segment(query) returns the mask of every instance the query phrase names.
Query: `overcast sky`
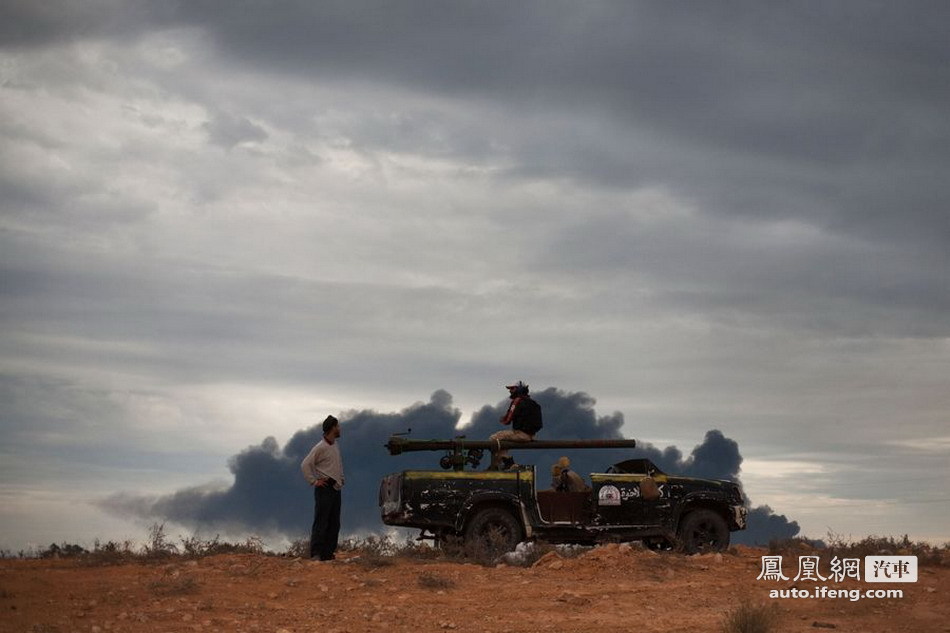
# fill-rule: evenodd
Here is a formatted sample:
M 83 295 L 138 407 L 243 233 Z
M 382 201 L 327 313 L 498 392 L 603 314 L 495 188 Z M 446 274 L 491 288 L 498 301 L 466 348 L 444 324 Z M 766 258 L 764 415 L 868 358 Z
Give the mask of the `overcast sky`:
M 950 7 L 944 2 L 396 2 L 54 1 L 4 0 L 0 13 L 0 549 L 146 535 L 137 519 L 105 513 L 102 499 L 232 486 L 229 459 L 272 436 L 280 446 L 333 412 L 346 422 L 369 412 L 398 413 L 444 389 L 463 426 L 483 407 L 499 405 L 511 380 L 594 398 L 595 415 L 622 420 L 622 435 L 689 454 L 713 428 L 739 444 L 742 483 L 751 498 L 798 522 L 806 536 L 881 534 L 950 541 Z M 360 478 L 360 462 L 352 461 L 347 478 Z

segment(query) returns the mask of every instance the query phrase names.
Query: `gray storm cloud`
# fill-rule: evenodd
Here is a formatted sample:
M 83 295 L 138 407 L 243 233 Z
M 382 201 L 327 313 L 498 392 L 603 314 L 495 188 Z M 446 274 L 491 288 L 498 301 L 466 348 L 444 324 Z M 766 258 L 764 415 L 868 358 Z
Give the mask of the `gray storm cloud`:
M 273 436 L 233 457 L 229 464 L 235 480 L 230 487 L 219 491 L 201 487 L 187 488 L 166 496 L 151 498 L 126 492 L 118 493 L 100 502 L 102 508 L 121 515 L 176 522 L 197 530 L 220 529 L 233 533 L 279 534 L 292 539 L 305 538 L 312 515 L 312 496 L 299 471 L 300 461 L 321 437 L 321 428 L 317 425 L 296 433 L 281 449 Z M 451 394 L 439 389 L 427 403 L 417 403 L 397 413 L 386 414 L 370 411 L 356 411 L 343 414 L 341 447 L 347 471 L 347 484 L 344 490 L 344 531 L 359 533 L 378 531 L 383 527 L 379 519 L 376 498 L 379 479 L 390 472 L 412 468 L 436 468 L 437 454 L 412 453 L 390 458 L 382 446 L 391 434 L 412 431 L 412 438 L 442 438 L 454 436 L 461 413 L 453 407 Z M 577 451 L 572 461 L 578 472 L 599 472 L 612 463 L 633 457 L 646 457 L 671 474 L 739 481 L 742 459 L 735 441 L 712 429 L 687 457 L 673 445 L 662 450 L 644 442 L 636 450 Z M 620 439 L 623 415 L 596 416 L 595 401 L 589 394 L 549 388 L 533 395 L 543 407 L 545 422 L 543 436 L 550 439 Z M 752 508 L 748 530 L 734 534 L 734 542 L 766 544 L 770 539 L 796 536 L 799 524 L 773 512 L 767 505 Z M 470 438 L 486 437 L 496 429 L 507 402 L 482 407 L 459 432 Z M 531 460 L 543 471 L 546 464 L 555 462 L 561 453 L 552 451 L 532 451 Z
M 873 242 L 911 239 L 938 257 L 950 234 L 950 221 L 937 202 L 948 197 L 946 139 L 950 132 L 943 106 L 950 97 L 950 68 L 945 38 L 950 12 L 945 3 L 924 1 L 888 5 L 853 2 L 814 5 L 744 2 L 723 5 L 703 3 L 595 2 L 352 2 L 345 6 L 294 2 L 223 3 L 212 0 L 176 4 L 104 0 L 82 4 L 58 2 L 55 10 L 38 10 L 32 2 L 12 2 L 0 36 L 9 47 L 28 47 L 62 41 L 101 38 L 119 33 L 130 39 L 144 31 L 199 29 L 221 61 L 303 81 L 357 81 L 475 101 L 490 98 L 501 111 L 530 108 L 538 123 L 521 121 L 498 133 L 511 157 L 513 176 L 566 178 L 618 188 L 670 181 L 715 213 L 755 219 L 801 218 L 832 231 L 864 236 Z M 222 140 L 261 132 L 241 121 L 232 121 L 214 135 Z M 388 132 L 362 138 L 369 147 L 386 148 L 393 136 Z M 567 132 L 549 134 L 552 125 Z

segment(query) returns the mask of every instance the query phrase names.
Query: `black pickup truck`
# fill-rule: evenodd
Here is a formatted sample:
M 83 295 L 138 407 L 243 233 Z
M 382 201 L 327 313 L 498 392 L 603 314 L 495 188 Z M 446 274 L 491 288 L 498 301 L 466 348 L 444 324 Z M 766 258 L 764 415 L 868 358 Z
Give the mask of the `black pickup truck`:
M 690 553 L 724 550 L 729 544 L 731 531 L 745 529 L 747 512 L 739 485 L 729 481 L 699 479 L 668 475 L 647 459 L 629 459 L 589 475 L 588 492 L 564 492 L 541 488 L 535 466 L 520 466 L 504 471 L 464 470 L 465 462 L 478 464 L 470 457 L 482 450 L 544 448 L 556 443 L 561 448 L 606 448 L 603 442 L 567 441 L 490 445 L 486 442 L 455 440 L 418 441 L 393 438 L 387 446 L 393 455 L 410 450 L 450 450 L 441 463 L 446 470 L 408 470 L 386 476 L 379 487 L 379 504 L 384 524 L 422 529 L 422 536 L 439 540 L 460 536 L 467 544 L 489 539 L 509 550 L 523 540 L 536 539 L 551 543 L 588 544 L 640 540 L 653 549 L 674 548 Z

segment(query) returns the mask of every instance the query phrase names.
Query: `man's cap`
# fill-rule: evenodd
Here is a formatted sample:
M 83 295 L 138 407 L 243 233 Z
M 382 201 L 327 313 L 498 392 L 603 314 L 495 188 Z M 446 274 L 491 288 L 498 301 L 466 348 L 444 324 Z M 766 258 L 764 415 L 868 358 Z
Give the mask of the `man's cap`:
M 510 389 L 513 388 L 527 388 L 527 385 L 522 381 L 520 380 L 513 384 L 507 385 L 506 384 L 506 388 Z

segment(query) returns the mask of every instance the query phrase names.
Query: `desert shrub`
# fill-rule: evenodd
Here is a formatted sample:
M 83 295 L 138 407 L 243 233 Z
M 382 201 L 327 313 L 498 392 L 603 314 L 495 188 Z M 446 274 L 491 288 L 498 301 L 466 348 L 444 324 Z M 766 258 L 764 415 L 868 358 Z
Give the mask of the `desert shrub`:
M 357 561 L 362 567 L 377 568 L 394 564 L 394 556 L 398 549 L 389 536 L 370 536 L 363 539 L 355 540 L 348 540 L 344 548 L 354 552 L 358 555 Z
M 448 534 L 439 540 L 437 550 L 440 558 L 449 561 L 456 562 L 460 562 L 464 561 L 466 554 L 464 541 L 461 536 L 453 534 Z
M 310 554 L 310 543 L 308 539 L 299 539 L 291 542 L 287 548 L 281 555 L 294 558 L 309 558 Z
M 207 540 L 202 539 L 195 534 L 188 537 L 181 537 L 181 553 L 188 558 L 198 558 L 209 555 L 211 551 L 216 549 L 220 544 L 219 537 L 217 534 L 213 539 Z
M 199 592 L 200 586 L 194 577 L 185 575 L 181 576 L 165 578 L 153 582 L 148 585 L 149 590 L 156 595 L 163 596 L 176 596 L 193 594 Z
M 769 633 L 773 628 L 778 618 L 777 612 L 774 605 L 744 601 L 725 614 L 721 627 L 722 633 Z
M 188 558 L 198 558 L 222 554 L 249 553 L 261 553 L 263 549 L 259 540 L 249 539 L 244 543 L 221 542 L 219 534 L 211 539 L 202 539 L 196 535 L 181 538 L 181 554 Z
M 860 558 L 871 555 L 917 555 L 919 565 L 932 566 L 941 566 L 950 565 L 950 544 L 945 544 L 938 546 L 922 541 L 911 541 L 906 533 L 902 538 L 869 536 L 857 541 L 846 538 L 841 535 L 829 532 L 828 539 L 827 554 L 828 558 L 835 556 L 842 558 Z
M 488 567 L 495 566 L 498 562 L 500 557 L 508 552 L 507 540 L 505 536 L 494 531 L 490 531 L 481 538 L 474 539 L 464 544 L 463 549 L 466 558 L 469 562 Z
M 439 558 L 443 555 L 440 549 L 427 543 L 409 538 L 397 549 L 396 554 L 398 557 L 420 560 L 434 560 Z
M 274 554 L 271 552 L 265 552 L 262 539 L 257 536 L 251 536 L 246 538 L 243 542 L 234 546 L 234 553 L 259 554 L 265 554 L 263 553 Z
M 453 589 L 456 585 L 455 581 L 450 578 L 429 572 L 423 572 L 418 577 L 417 581 L 419 586 L 425 589 L 436 590 L 446 590 Z
M 77 558 L 89 552 L 86 549 L 76 544 L 72 544 L 62 543 L 60 546 L 54 543 L 44 550 L 40 551 L 38 555 L 41 558 Z
M 4 552 L 3 557 L 34 558 L 71 558 L 85 565 L 118 565 L 132 562 L 147 563 L 156 563 L 179 557 L 192 559 L 221 554 L 243 554 L 276 555 L 272 552 L 265 551 L 261 538 L 254 535 L 238 543 L 222 541 L 218 535 L 211 539 L 203 539 L 196 535 L 180 538 L 181 546 L 177 545 L 171 541 L 166 532 L 164 523 L 156 523 L 149 527 L 145 543 L 136 546 L 131 540 L 102 542 L 97 538 L 91 550 L 76 544 L 52 544 L 47 548 L 39 550 L 21 551 L 15 555 L 10 552 Z M 309 544 L 304 542 L 308 553 Z
M 143 547 L 143 555 L 146 560 L 166 559 L 178 553 L 178 547 L 173 543 L 169 542 L 167 535 L 165 533 L 165 523 L 157 524 L 150 525 L 148 539 Z
M 950 566 L 950 543 L 939 546 L 920 541 L 911 541 L 906 533 L 902 538 L 869 536 L 859 540 L 855 540 L 833 532 L 829 532 L 825 541 L 817 541 L 801 538 L 774 540 L 769 543 L 770 554 L 780 554 L 789 556 L 818 555 L 824 564 L 835 557 L 842 558 L 862 558 L 871 555 L 916 555 L 920 566 Z
M 390 535 L 377 536 L 371 535 L 363 538 L 350 538 L 340 543 L 339 550 L 352 553 L 363 559 L 370 561 L 372 566 L 378 566 L 390 564 L 397 558 L 424 560 L 433 560 L 443 558 L 443 553 L 441 548 L 407 536 L 405 540 L 400 542 Z M 309 541 L 300 541 L 293 544 L 286 553 L 293 556 L 297 551 L 303 557 L 309 556 Z
M 768 545 L 769 553 L 773 555 L 781 554 L 788 555 L 814 555 L 816 551 L 825 547 L 823 542 L 800 537 L 794 537 L 792 538 L 774 539 L 770 540 Z
M 136 560 L 139 556 L 133 549 L 131 541 L 127 540 L 121 543 L 116 542 L 111 540 L 103 543 L 96 539 L 92 551 L 83 556 L 82 560 L 85 564 L 94 565 L 117 565 Z

